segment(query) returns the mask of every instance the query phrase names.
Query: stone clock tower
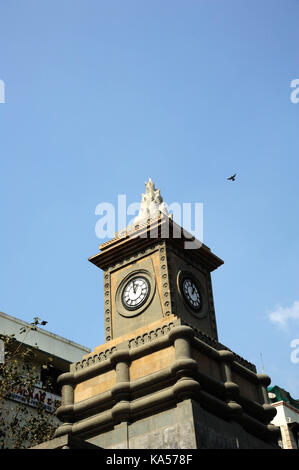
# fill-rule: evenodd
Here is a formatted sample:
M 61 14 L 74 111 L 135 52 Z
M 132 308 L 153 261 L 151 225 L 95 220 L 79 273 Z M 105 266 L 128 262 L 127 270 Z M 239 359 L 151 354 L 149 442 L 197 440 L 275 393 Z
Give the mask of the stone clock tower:
M 116 234 L 114 238 L 100 246 L 100 252 L 88 260 L 103 271 L 104 289 L 104 314 L 106 342 L 80 361 L 71 365 L 70 372 L 62 375 L 58 379 L 62 386 L 62 404 L 57 413 L 63 423 L 56 432 L 56 437 L 70 435 L 104 448 L 272 448 L 276 441 L 278 429 L 269 424 L 276 412 L 269 403 L 266 389 L 271 380 L 264 374 L 257 374 L 256 367 L 219 342 L 214 308 L 211 273 L 224 263 L 208 247 L 194 239 L 171 219 L 159 191 L 150 179 L 142 196 L 140 212 L 133 225 Z M 185 247 L 192 242 L 191 250 Z
M 161 204 L 151 207 L 151 203 L 162 200 L 160 193 L 150 179 L 146 186 L 146 192 L 143 197 L 139 216 L 135 220 L 136 224 L 132 227 L 127 228 L 125 232 L 117 234 L 115 238 L 100 246 L 101 252 L 90 258 L 91 262 L 104 271 L 104 305 L 106 342 L 143 327 L 147 327 L 154 322 L 175 318 L 180 325 L 185 323 L 204 332 L 213 339 L 218 340 L 210 273 L 224 262 L 216 256 L 204 244 L 197 244 L 201 249 L 184 249 L 190 240 L 180 226 L 174 223 L 167 213 L 160 210 Z

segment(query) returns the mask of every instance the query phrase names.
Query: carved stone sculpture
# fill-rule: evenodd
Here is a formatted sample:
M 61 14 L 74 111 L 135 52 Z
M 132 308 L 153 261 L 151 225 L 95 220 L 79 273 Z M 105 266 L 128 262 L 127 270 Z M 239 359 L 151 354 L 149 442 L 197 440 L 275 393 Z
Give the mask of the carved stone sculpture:
M 138 216 L 134 220 L 135 224 L 145 220 L 154 218 L 159 217 L 161 213 L 169 217 L 170 217 L 165 202 L 164 203 L 159 189 L 156 189 L 154 183 L 150 177 L 147 183 L 145 181 L 146 192 L 142 196 L 141 204 Z

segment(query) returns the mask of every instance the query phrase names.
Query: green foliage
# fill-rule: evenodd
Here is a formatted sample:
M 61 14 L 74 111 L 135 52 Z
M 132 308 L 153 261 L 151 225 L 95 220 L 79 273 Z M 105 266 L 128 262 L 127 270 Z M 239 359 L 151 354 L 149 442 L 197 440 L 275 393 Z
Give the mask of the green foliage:
M 30 332 L 37 330 L 37 326 L 43 326 L 48 323 L 35 316 L 32 323 L 27 327 L 21 327 L 20 332 L 23 336 L 23 341 L 17 341 L 14 334 L 8 336 L 0 335 L 4 345 L 5 354 L 3 363 L 0 363 L 0 448 L 24 448 L 32 446 L 53 438 L 58 421 L 54 418 L 55 408 L 50 410 L 44 404 L 45 391 L 50 391 L 52 386 L 50 379 L 44 383 L 42 389 L 38 389 L 39 395 L 39 400 L 34 400 L 34 406 L 32 406 L 32 401 L 37 395 L 36 382 L 39 378 L 39 373 L 40 367 L 44 369 L 49 369 L 53 366 L 51 357 L 46 364 L 38 364 L 37 353 L 39 347 L 33 348 L 24 344 L 27 336 Z M 14 393 L 24 401 L 20 403 L 12 400 Z

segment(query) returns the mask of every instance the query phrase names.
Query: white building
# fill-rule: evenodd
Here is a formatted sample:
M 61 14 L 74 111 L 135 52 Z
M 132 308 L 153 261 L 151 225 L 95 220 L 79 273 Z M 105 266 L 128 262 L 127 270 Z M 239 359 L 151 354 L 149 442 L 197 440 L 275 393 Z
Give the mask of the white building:
M 276 385 L 268 388 L 268 393 L 272 406 L 276 408 L 277 413 L 272 422 L 272 424 L 280 427 L 281 431 L 281 439 L 280 444 L 283 449 L 299 449 L 299 400 L 293 399 L 287 391 L 286 391 Z

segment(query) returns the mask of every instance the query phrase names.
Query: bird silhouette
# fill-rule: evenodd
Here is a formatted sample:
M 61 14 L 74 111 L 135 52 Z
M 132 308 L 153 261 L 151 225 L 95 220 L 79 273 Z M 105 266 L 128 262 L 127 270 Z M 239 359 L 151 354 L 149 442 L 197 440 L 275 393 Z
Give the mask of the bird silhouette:
M 226 179 L 228 180 L 235 181 L 236 173 L 235 174 L 228 178 Z

